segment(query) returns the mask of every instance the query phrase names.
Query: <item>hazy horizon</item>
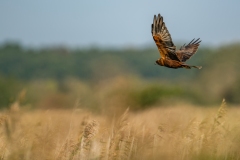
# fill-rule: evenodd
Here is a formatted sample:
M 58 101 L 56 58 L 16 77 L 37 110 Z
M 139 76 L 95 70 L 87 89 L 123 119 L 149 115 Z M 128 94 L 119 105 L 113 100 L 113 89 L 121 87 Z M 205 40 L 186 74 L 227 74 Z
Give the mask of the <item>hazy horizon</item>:
M 150 31 L 150 28 L 154 14 L 161 13 L 175 43 L 180 42 L 188 42 L 195 38 L 202 38 L 202 44 L 213 45 L 219 45 L 227 43 L 236 42 L 240 42 L 240 20 L 236 18 L 240 13 L 239 7 L 240 1 L 223 2 L 213 1 L 200 1 L 194 2 L 189 0 L 169 2 L 151 1 L 139 1 L 135 0 L 131 1 L 122 1 L 115 2 L 107 0 L 101 1 L 72 1 L 54 0 L 50 2 L 46 0 L 36 2 L 24 0 L 22 1 L 13 0 L 11 1 L 0 1 L 0 20 L 1 24 L 0 37 L 0 43 L 11 41 L 16 41 L 27 46 L 50 46 L 54 45 L 79 46 L 95 46 L 106 47 L 137 46 L 154 45 Z

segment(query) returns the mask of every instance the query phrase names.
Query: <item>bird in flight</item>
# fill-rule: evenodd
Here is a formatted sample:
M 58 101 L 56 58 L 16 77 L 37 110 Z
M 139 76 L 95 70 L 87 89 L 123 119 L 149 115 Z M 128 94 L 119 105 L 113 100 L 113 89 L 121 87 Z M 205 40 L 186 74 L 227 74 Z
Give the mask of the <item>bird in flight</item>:
M 163 18 L 159 13 L 158 16 L 154 15 L 153 23 L 151 27 L 151 30 L 153 38 L 157 46 L 161 56 L 156 62 L 156 64 L 170 68 L 175 68 L 173 69 L 182 68 L 190 69 L 193 67 L 199 69 L 203 68 L 200 66 L 188 65 L 185 63 L 189 58 L 195 54 L 200 44 L 200 38 L 196 39 L 197 40 L 194 39 L 186 45 L 181 46 L 179 50 L 176 51 L 176 47 L 172 41 L 171 35 L 170 34 L 168 30 L 163 21 Z

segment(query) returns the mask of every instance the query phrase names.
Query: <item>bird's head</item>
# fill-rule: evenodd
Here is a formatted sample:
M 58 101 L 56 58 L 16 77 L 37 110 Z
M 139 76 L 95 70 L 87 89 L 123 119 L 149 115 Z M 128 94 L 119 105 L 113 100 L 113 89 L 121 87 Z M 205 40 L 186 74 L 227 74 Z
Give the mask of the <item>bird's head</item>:
M 164 66 L 164 63 L 162 58 L 161 58 L 157 60 L 156 59 L 156 64 L 161 65 L 159 66 Z

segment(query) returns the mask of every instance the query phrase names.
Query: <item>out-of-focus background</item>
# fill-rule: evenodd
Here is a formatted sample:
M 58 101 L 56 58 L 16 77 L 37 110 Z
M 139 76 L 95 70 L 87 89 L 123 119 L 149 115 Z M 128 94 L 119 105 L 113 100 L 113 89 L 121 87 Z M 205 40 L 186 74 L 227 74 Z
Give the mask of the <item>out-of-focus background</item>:
M 239 1 L 226 2 L 212 1 L 201 1 L 195 2 L 188 0 L 171 2 L 167 1 L 121 1 L 115 2 L 107 0 L 101 1 L 66 1 L 60 0 L 46 1 L 21 1 L 14 0 L 0 2 L 0 97 L 0 108 L 8 108 L 13 102 L 18 101 L 30 108 L 71 108 L 76 107 L 85 108 L 95 111 L 118 108 L 129 108 L 133 110 L 140 110 L 155 106 L 172 106 L 176 104 L 188 104 L 205 107 L 219 104 L 224 97 L 229 104 L 239 105 L 240 101 L 240 78 L 239 74 L 240 66 L 240 20 L 236 17 L 240 16 Z M 187 63 L 204 66 L 201 70 L 171 69 L 154 65 L 155 60 L 159 58 L 159 54 L 151 35 L 150 28 L 154 14 L 162 15 L 174 42 L 177 47 L 189 42 L 194 38 L 201 38 L 202 42 L 197 53 Z

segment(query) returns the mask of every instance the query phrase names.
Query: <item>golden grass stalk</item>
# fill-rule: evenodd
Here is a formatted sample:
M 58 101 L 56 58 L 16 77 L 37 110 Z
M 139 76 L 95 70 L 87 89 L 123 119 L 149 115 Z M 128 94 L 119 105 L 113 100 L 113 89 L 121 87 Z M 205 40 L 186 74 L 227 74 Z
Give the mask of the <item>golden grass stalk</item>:
M 195 159 L 238 159 L 240 156 L 240 140 L 239 136 L 240 132 L 239 126 L 240 116 L 239 108 L 227 107 L 224 100 L 216 113 L 216 108 L 203 108 L 189 107 L 155 108 L 148 111 L 132 113 L 127 109 L 119 118 L 113 119 L 101 115 L 89 114 L 89 118 L 81 121 L 85 116 L 86 112 L 82 110 L 81 113 L 77 113 L 73 115 L 70 111 L 62 111 L 60 112 L 56 110 L 44 112 L 40 111 L 34 111 L 30 112 L 24 111 L 20 113 L 8 112 L 9 116 L 0 116 L 0 159 L 9 160 L 22 159 L 37 160 L 46 159 L 69 160 L 90 160 L 131 160 L 160 159 L 170 160 L 173 159 L 182 159 L 186 160 Z

